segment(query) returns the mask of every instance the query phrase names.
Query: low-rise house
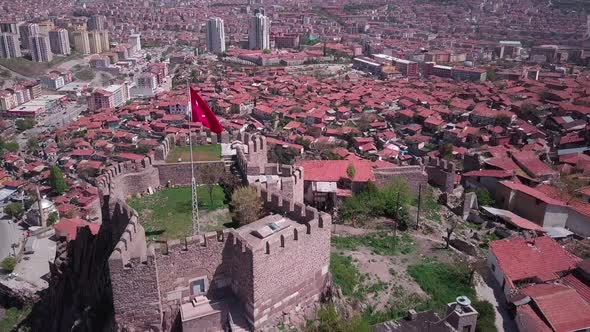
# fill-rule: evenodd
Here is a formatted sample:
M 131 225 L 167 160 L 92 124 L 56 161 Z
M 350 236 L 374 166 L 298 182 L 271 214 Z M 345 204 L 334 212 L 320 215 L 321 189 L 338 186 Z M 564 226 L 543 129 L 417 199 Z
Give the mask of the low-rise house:
M 565 227 L 569 212 L 568 206 L 562 201 L 551 197 L 540 191 L 520 183 L 508 181 L 500 181 L 497 186 L 495 195 L 496 203 L 500 208 L 511 211 L 544 227 Z
M 549 237 L 541 237 L 528 239 L 517 237 L 490 242 L 487 263 L 494 277 L 501 287 L 506 296 L 516 293 L 519 289 L 531 284 L 551 282 L 559 279 L 564 275 L 573 271 L 581 260 L 561 247 L 557 242 Z
M 366 183 L 376 181 L 370 161 L 360 159 L 358 160 L 306 160 L 297 162 L 297 166 L 304 167 L 304 198 L 306 202 L 329 209 L 338 204 L 340 198 L 349 196 L 360 191 L 365 187 Z M 350 174 L 354 168 L 353 176 L 352 178 Z

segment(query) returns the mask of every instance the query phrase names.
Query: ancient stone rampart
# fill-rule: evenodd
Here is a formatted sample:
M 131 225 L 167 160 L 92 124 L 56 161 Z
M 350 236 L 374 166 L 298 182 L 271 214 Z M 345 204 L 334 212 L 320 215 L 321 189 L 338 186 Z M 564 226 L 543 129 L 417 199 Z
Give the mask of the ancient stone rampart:
M 106 168 L 101 175 L 97 177 L 95 182 L 101 194 L 124 199 L 130 195 L 147 192 L 150 188 L 154 190 L 160 186 L 158 169 L 153 167 L 152 162 L 153 156 L 147 156 L 139 161 L 126 161 L 116 163 Z
M 160 319 L 163 330 L 169 330 L 178 315 L 180 304 L 187 302 L 190 297 L 190 279 L 205 276 L 209 282 L 208 297 L 214 298 L 225 288 L 229 288 L 244 306 L 246 319 L 253 328 L 261 327 L 269 319 L 292 309 L 295 305 L 317 300 L 325 285 L 328 275 L 331 217 L 301 203 L 286 199 L 279 193 L 270 191 L 260 185 L 255 185 L 267 211 L 287 217 L 297 222 L 285 236 L 271 237 L 255 246 L 242 237 L 238 231 L 232 229 L 167 242 L 152 249 L 146 246 L 144 230 L 137 220 L 137 213 L 125 205 L 120 205 L 118 214 L 127 216 L 129 222 L 108 261 L 113 282 L 113 298 L 117 323 L 144 329 L 157 325 Z M 155 291 L 138 296 L 146 286 Z
M 125 226 L 119 239 L 109 258 L 108 263 L 112 288 L 113 302 L 115 309 L 115 321 L 119 330 L 129 327 L 139 328 L 142 330 L 161 329 L 161 314 L 160 293 L 154 248 L 147 245 L 144 229 L 139 222 L 137 212 L 120 199 L 111 207 L 111 220 L 115 220 L 119 224 Z
M 442 191 L 448 193 L 452 193 L 454 188 L 456 167 L 455 163 L 444 159 L 436 158 L 424 157 L 424 163 L 428 177 L 428 181 L 433 184 L 441 188 Z

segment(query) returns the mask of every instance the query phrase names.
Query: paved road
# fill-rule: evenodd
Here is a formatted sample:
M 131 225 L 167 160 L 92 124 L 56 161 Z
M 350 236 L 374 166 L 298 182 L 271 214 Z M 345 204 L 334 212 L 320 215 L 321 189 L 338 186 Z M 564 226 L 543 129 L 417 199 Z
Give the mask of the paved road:
M 11 247 L 12 244 L 18 242 L 22 234 L 21 228 L 12 222 L 6 219 L 0 219 L 0 261 L 13 253 L 13 249 Z

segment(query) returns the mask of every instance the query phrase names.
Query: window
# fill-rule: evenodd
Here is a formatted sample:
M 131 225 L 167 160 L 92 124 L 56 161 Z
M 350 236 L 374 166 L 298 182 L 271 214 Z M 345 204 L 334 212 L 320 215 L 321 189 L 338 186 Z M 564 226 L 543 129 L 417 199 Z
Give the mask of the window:
M 494 264 L 491 264 L 491 268 L 492 272 L 496 272 L 495 271 L 496 268 Z
M 206 293 L 206 278 L 201 278 L 190 281 L 190 292 L 191 296 L 195 296 L 202 295 Z

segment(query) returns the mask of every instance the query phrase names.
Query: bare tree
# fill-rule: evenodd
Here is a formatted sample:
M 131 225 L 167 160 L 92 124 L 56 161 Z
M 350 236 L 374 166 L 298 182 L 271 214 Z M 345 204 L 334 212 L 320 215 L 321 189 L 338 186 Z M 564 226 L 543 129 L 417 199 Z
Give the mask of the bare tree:
M 224 166 L 217 163 L 210 163 L 208 164 L 204 164 L 200 169 L 200 173 L 201 181 L 206 185 L 210 200 L 211 205 L 213 205 L 213 191 L 217 183 L 221 180 L 225 173 Z

